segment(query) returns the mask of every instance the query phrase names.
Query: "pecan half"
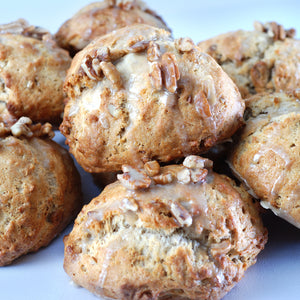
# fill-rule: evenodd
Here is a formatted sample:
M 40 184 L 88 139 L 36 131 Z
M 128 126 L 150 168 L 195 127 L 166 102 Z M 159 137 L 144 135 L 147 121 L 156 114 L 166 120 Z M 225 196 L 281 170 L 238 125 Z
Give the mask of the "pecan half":
M 158 162 L 156 161 L 150 161 L 145 163 L 144 168 L 147 174 L 152 177 L 158 175 L 160 172 L 160 166 Z
M 173 215 L 174 216 L 181 226 L 191 226 L 193 221 L 192 217 L 188 212 L 180 203 L 176 202 L 172 202 L 170 206 L 171 207 L 171 211 Z
M 151 62 L 149 77 L 150 77 L 151 85 L 157 90 L 161 90 L 162 88 L 162 82 L 163 82 L 162 78 L 162 74 L 160 66 L 158 62 L 153 62 L 152 64 Z
M 116 67 L 110 62 L 106 62 L 102 61 L 100 64 L 101 69 L 105 77 L 112 82 L 113 86 L 117 89 L 121 89 L 123 86 L 122 79 L 120 74 Z
M 177 62 L 176 57 L 174 54 L 167 52 L 162 55 L 161 62 L 163 78 L 163 81 L 165 86 L 169 92 L 174 93 L 177 89 L 177 80 L 179 80 L 180 76 L 179 70 Z
M 153 177 L 153 181 L 157 184 L 159 184 L 164 185 L 172 182 L 173 181 L 173 177 L 171 173 L 166 173 L 168 174 L 161 174 Z

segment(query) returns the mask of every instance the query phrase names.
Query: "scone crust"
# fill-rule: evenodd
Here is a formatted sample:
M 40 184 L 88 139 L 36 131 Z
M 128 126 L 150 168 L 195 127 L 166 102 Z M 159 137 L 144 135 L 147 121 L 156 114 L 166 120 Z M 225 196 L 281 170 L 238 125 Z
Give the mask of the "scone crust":
M 86 6 L 79 11 L 70 19 L 63 24 L 58 31 L 55 36 L 58 43 L 62 48 L 66 49 L 73 54 L 81 50 L 97 37 L 101 36 L 118 29 L 129 25 L 142 23 L 169 30 L 162 18 L 153 11 L 148 8 L 142 1 L 136 0 L 125 0 L 121 1 L 103 0 L 105 1 L 92 3 Z
M 50 34 L 35 34 L 22 31 L 28 25 L 21 23 L 15 22 L 11 30 L 6 29 L 7 26 L 0 26 L 0 100 L 6 103 L 8 111 L 17 118 L 24 116 L 28 116 L 34 121 L 44 121 L 59 122 L 64 108 L 64 98 L 63 85 L 67 70 L 71 64 L 71 59 L 67 51 L 59 48 Z M 1 31 L 2 27 L 6 28 Z
M 266 230 L 263 226 L 256 207 L 248 193 L 243 189 L 236 186 L 232 180 L 227 177 L 213 173 L 204 168 L 198 168 L 189 163 L 189 167 L 178 165 L 164 167 L 157 171 L 156 167 L 147 170 L 152 183 L 146 187 L 148 180 L 144 178 L 144 187 L 141 174 L 131 176 L 132 168 L 125 167 L 119 181 L 106 187 L 102 193 L 83 208 L 76 220 L 73 230 L 65 239 L 65 255 L 64 268 L 75 283 L 88 289 L 97 295 L 115 299 L 221 299 L 243 275 L 245 270 L 256 261 L 256 256 L 263 247 L 267 238 Z M 203 160 L 196 157 L 196 161 Z M 128 185 L 133 184 L 130 189 Z
M 300 41 L 292 37 L 296 34 L 294 29 L 286 30 L 280 25 L 274 22 L 263 24 L 256 22 L 255 31 L 250 31 L 240 30 L 223 34 L 199 43 L 198 46 L 205 52 L 212 56 L 222 67 L 237 85 L 244 99 L 256 93 L 271 92 L 278 92 L 299 87 L 300 81 L 298 66 L 300 62 Z
M 230 79 L 211 57 L 203 53 L 187 37 L 173 41 L 168 31 L 141 24 L 124 28 L 97 39 L 75 56 L 65 82 L 65 87 L 69 100 L 65 109 L 64 119 L 60 129 L 65 136 L 72 152 L 81 166 L 88 172 L 108 172 L 120 170 L 122 164 L 136 165 L 154 159 L 164 162 L 191 154 L 197 154 L 207 150 L 215 144 L 229 137 L 241 126 L 244 107 L 244 103 L 236 87 Z
M 300 227 L 300 211 L 299 207 L 300 201 L 299 185 L 300 175 L 300 162 L 299 158 L 300 148 L 300 129 L 299 125 L 300 119 L 299 89 L 289 92 L 258 95 L 253 96 L 246 100 L 246 125 L 238 136 L 233 150 L 229 160 L 232 168 L 239 178 L 245 182 L 245 183 L 261 201 L 262 205 L 266 208 L 270 208 L 277 214 L 298 227 Z
M 72 160 L 67 151 L 53 141 L 36 137 L 28 138 L 22 137 L 18 138 L 10 135 L 0 137 L 0 254 L 0 266 L 10 264 L 13 260 L 26 253 L 36 251 L 41 247 L 46 246 L 56 235 L 60 233 L 76 214 L 80 211 L 81 203 L 80 178 Z

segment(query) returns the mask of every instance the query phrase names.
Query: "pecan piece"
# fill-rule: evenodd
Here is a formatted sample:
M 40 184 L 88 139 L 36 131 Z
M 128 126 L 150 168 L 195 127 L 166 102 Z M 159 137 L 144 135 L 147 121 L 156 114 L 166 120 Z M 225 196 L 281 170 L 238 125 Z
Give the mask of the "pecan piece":
M 128 165 L 123 165 L 122 168 L 123 174 L 118 174 L 117 177 L 119 181 L 123 184 L 123 186 L 129 189 L 134 189 L 132 190 L 139 189 L 147 188 L 151 185 L 151 181 L 150 177 L 145 174 L 141 171 L 134 168 Z
M 152 85 L 154 89 L 159 90 L 163 89 L 162 88 L 162 74 L 160 66 L 158 62 L 154 62 L 152 63 L 151 63 L 149 76 L 150 76 L 151 85 Z
M 250 73 L 251 79 L 255 88 L 256 92 L 261 92 L 266 86 L 269 80 L 270 72 L 266 63 L 262 61 L 259 61 L 251 68 Z
M 145 163 L 144 168 L 147 174 L 152 177 L 158 175 L 160 172 L 160 166 L 158 162 L 156 161 L 150 161 Z
M 97 80 L 98 79 L 98 75 L 93 68 L 92 64 L 93 58 L 89 55 L 87 55 L 84 60 L 82 64 L 81 63 L 81 67 L 84 72 L 89 78 L 93 80 Z
M 11 126 L 11 131 L 12 135 L 16 137 L 20 137 L 22 135 L 29 137 L 32 137 L 33 135 L 33 134 L 29 126 L 30 124 L 31 126 L 32 122 L 30 118 L 26 117 L 21 117 L 15 124 Z
M 181 183 L 186 184 L 190 183 L 191 179 L 191 174 L 190 170 L 186 168 L 182 168 L 177 174 L 177 180 Z
M 178 51 L 183 52 L 187 52 L 191 51 L 194 47 L 195 46 L 193 40 L 187 37 L 183 38 L 180 38 L 175 40 L 175 47 L 176 47 Z
M 183 164 L 186 167 L 191 169 L 198 168 L 202 169 L 205 168 L 211 168 L 213 164 L 214 163 L 210 160 L 206 158 L 203 158 L 199 156 L 193 155 L 189 155 L 191 156 L 188 156 L 184 159 Z
M 163 81 L 165 86 L 170 93 L 175 93 L 175 92 L 177 88 L 177 80 L 179 80 L 180 76 L 180 75 L 177 62 L 176 57 L 174 54 L 167 52 L 162 55 L 161 62 L 163 78 Z
M 112 82 L 113 86 L 117 89 L 121 89 L 123 87 L 121 75 L 120 74 L 116 67 L 110 62 L 106 62 L 102 61 L 100 64 L 100 66 L 105 77 Z
M 131 52 L 139 52 L 143 51 L 148 47 L 149 43 L 149 41 L 148 40 L 144 40 L 144 37 L 142 36 L 138 36 L 129 40 L 128 45 L 128 50 Z
M 160 60 L 161 55 L 160 50 L 160 48 L 158 44 L 152 41 L 149 44 L 149 46 L 147 52 L 147 58 L 149 62 L 154 62 Z
M 167 173 L 165 174 L 161 174 L 153 177 L 153 181 L 157 184 L 159 184 L 164 185 L 172 182 L 173 181 L 173 177 L 171 173 Z
M 181 226 L 191 226 L 193 221 L 192 217 L 188 212 L 180 203 L 176 202 L 172 202 L 170 206 L 171 207 L 171 211 L 173 215 L 174 216 Z

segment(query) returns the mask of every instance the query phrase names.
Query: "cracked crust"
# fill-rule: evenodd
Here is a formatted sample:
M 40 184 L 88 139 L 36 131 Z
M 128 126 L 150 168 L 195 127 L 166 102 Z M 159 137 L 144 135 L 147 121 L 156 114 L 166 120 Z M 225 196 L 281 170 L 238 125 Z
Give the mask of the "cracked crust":
M 300 147 L 300 142 L 299 138 L 300 134 L 300 94 L 298 89 L 290 92 L 256 95 L 246 100 L 247 109 L 245 114 L 246 124 L 234 144 L 234 148 L 229 160 L 233 170 L 237 175 L 252 191 L 261 201 L 263 207 L 272 209 L 275 214 L 285 219 L 289 222 L 300 228 L 300 191 L 299 187 L 300 175 L 300 163 L 299 159 Z
M 36 251 L 40 248 L 48 245 L 67 225 L 76 215 L 80 209 L 81 205 L 80 177 L 68 152 L 57 144 L 50 140 L 35 137 L 27 138 L 18 138 L 10 135 L 0 138 L 0 266 L 9 264 L 18 257 L 27 253 Z
M 213 59 L 199 50 L 190 39 L 173 40 L 167 31 L 146 25 L 132 25 L 97 39 L 75 56 L 65 82 L 65 90 L 70 98 L 65 109 L 64 119 L 60 129 L 65 136 L 71 151 L 81 166 L 88 172 L 108 172 L 121 170 L 122 164 L 139 165 L 153 159 L 164 162 L 189 155 L 204 152 L 216 143 L 229 137 L 241 126 L 244 104 L 236 87 Z
M 264 92 L 278 92 L 299 87 L 300 85 L 300 41 L 293 38 L 295 34 L 295 29 L 284 30 L 282 26 L 274 22 L 263 24 L 256 22 L 254 31 L 248 31 L 240 30 L 223 34 L 205 41 L 199 43 L 198 46 L 204 51 L 212 56 L 222 67 L 237 85 L 241 93 L 243 98 L 248 97 L 252 94 Z
M 257 206 L 245 190 L 235 185 L 233 181 L 225 176 L 211 172 L 212 161 L 195 156 L 188 156 L 182 164 L 160 167 L 154 160 L 143 169 L 133 171 L 125 166 L 125 174 L 129 174 L 128 179 L 134 184 L 129 187 L 122 180 L 107 186 L 101 194 L 86 205 L 78 216 L 72 231 L 65 239 L 65 251 L 64 268 L 75 283 L 84 287 L 99 296 L 117 299 L 220 299 L 239 281 L 248 267 L 255 263 L 257 256 L 267 241 L 267 233 L 258 214 Z M 158 176 L 170 176 L 172 180 L 158 183 L 154 180 Z M 205 177 L 192 176 L 205 172 Z M 146 185 L 141 185 L 142 180 Z
M 59 122 L 64 108 L 64 99 L 63 84 L 66 74 L 71 62 L 69 54 L 64 50 L 59 48 L 51 36 L 48 32 L 39 28 L 33 26 L 29 26 L 27 22 L 23 20 L 0 26 L 0 102 L 5 102 L 8 110 L 10 114 L 17 118 L 24 116 L 28 116 L 34 121 L 40 121 Z
M 55 37 L 59 45 L 70 52 L 72 56 L 85 47 L 93 40 L 97 37 L 101 36 L 118 29 L 130 25 L 138 23 L 146 24 L 165 29 L 170 31 L 162 19 L 153 11 L 148 8 L 142 1 L 136 0 L 125 0 L 119 1 L 105 0 L 103 1 L 90 4 L 83 8 L 61 26 Z

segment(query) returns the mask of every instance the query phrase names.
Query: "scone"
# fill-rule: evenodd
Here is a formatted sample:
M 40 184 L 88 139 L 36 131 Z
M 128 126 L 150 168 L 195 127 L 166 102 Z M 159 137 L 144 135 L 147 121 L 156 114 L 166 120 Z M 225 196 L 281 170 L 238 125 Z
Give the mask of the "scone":
M 199 43 L 198 45 L 201 49 L 209 54 L 216 59 L 216 60 L 237 85 L 243 97 L 248 97 L 252 94 L 264 92 L 279 92 L 283 90 L 291 89 L 300 87 L 300 79 L 298 67 L 300 63 L 300 41 L 293 38 L 295 34 L 295 29 L 286 30 L 280 25 L 274 22 L 263 24 L 256 22 L 254 31 L 248 31 L 240 30 L 223 34 L 205 41 Z
M 246 269 L 254 263 L 259 252 L 263 249 L 267 239 L 267 233 L 258 214 L 257 207 L 250 196 L 244 189 L 239 187 L 228 177 L 214 173 L 210 169 L 212 162 L 197 156 L 188 156 L 181 165 L 173 165 L 162 167 L 155 161 L 147 162 L 143 171 L 129 166 L 123 166 L 124 173 L 118 175 L 118 181 L 106 187 L 102 193 L 85 206 L 77 218 L 72 232 L 65 239 L 65 251 L 64 268 L 75 283 L 86 288 L 98 296 L 116 299 L 220 299 L 240 280 Z
M 53 136 L 50 123 L 43 125 L 39 124 L 33 125 L 30 119 L 23 117 L 11 127 L 7 127 L 4 123 L 0 123 L 0 266 L 9 264 L 15 259 L 26 253 L 36 251 L 41 247 L 45 246 L 58 234 L 62 231 L 65 227 L 76 215 L 81 207 L 81 196 L 79 175 L 68 152 L 50 139 L 49 136 Z
M 86 6 L 79 11 L 70 19 L 63 24 L 58 31 L 55 36 L 58 43 L 61 47 L 66 49 L 70 52 L 72 56 L 89 44 L 95 38 L 106 34 L 120 28 L 137 23 L 141 23 L 162 28 L 169 30 L 165 23 L 155 12 L 151 10 L 140 0 L 104 0 L 104 1 L 92 3 Z
M 188 38 L 172 39 L 168 31 L 142 24 L 125 27 L 97 39 L 74 57 L 65 82 L 65 89 L 69 97 L 60 129 L 65 136 L 71 151 L 80 165 L 87 171 L 96 173 L 119 171 L 123 164 L 136 165 L 155 159 L 164 162 L 189 155 L 204 152 L 216 143 L 228 138 L 241 126 L 244 109 L 244 103 L 237 88 L 232 81 L 216 62 L 208 55 L 200 52 L 199 48 Z
M 245 116 L 246 120 L 246 125 L 237 138 L 232 154 L 229 159 L 230 164 L 234 172 L 250 189 L 255 196 L 261 200 L 261 205 L 266 208 L 270 208 L 274 213 L 300 228 L 300 161 L 299 157 L 300 153 L 300 89 L 287 93 L 277 93 L 260 95 L 256 95 L 246 100 L 247 107 Z
M 33 26 L 29 26 L 27 22 L 22 19 L 12 23 L 0 26 L 0 102 L 5 102 L 9 112 L 17 118 L 24 116 L 30 117 L 34 121 L 43 121 L 60 122 L 64 107 L 64 99 L 63 84 L 66 74 L 71 62 L 68 52 L 58 47 L 54 40 L 48 32 Z

